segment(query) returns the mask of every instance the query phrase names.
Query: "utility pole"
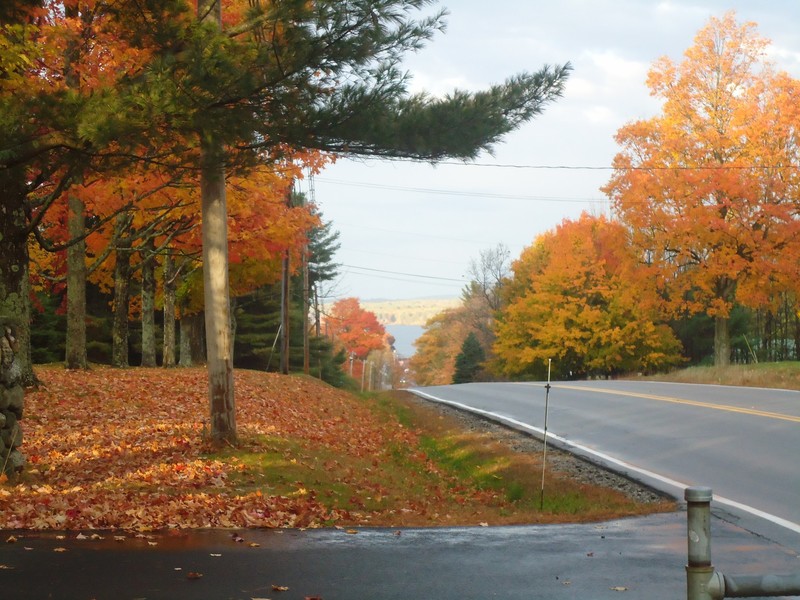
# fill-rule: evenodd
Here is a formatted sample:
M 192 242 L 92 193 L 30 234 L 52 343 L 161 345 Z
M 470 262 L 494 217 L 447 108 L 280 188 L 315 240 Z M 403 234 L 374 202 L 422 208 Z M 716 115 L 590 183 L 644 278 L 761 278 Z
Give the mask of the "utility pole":
M 289 370 L 289 352 L 290 348 L 289 339 L 289 310 L 290 292 L 289 251 L 287 247 L 284 253 L 282 264 L 281 308 L 281 373 L 288 376 Z M 287 190 L 286 203 L 287 207 L 292 207 L 293 181 Z
M 302 256 L 302 271 L 303 279 L 302 302 L 303 343 L 303 368 L 306 375 L 310 374 L 310 352 L 309 329 L 309 312 L 310 306 L 309 295 L 309 249 L 308 240 L 305 241 Z M 305 206 L 305 200 L 303 197 L 303 203 Z

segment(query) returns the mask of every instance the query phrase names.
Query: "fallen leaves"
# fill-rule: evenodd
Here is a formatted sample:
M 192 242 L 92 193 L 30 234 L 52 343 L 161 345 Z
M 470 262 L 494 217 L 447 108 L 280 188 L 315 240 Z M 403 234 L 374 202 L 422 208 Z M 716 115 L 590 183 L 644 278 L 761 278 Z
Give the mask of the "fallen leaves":
M 181 528 L 308 527 L 338 520 L 341 514 L 326 507 L 307 485 L 298 485 L 294 494 L 270 495 L 259 490 L 245 493 L 230 488 L 230 477 L 246 468 L 240 461 L 210 458 L 201 434 L 207 417 L 207 374 L 203 368 L 173 370 L 153 369 L 70 371 L 55 367 L 37 367 L 37 374 L 46 385 L 26 391 L 26 453 L 37 468 L 10 492 L 7 487 L 0 489 L 0 529 L 120 529 L 138 531 Z M 339 454 L 376 455 L 386 440 L 374 415 L 346 393 L 309 380 L 245 371 L 235 372 L 240 431 L 247 435 L 300 436 L 316 446 Z M 329 418 L 330 411 L 347 414 L 348 418 Z
M 498 507 L 509 508 L 498 492 L 463 482 L 446 471 L 420 449 L 420 433 L 416 427 L 404 427 L 385 409 L 309 378 L 236 370 L 237 421 L 243 446 L 236 451 L 216 451 L 202 440 L 208 418 L 206 369 L 114 369 L 98 366 L 89 371 L 68 371 L 56 366 L 36 367 L 36 374 L 46 384 L 26 392 L 26 454 L 34 468 L 24 472 L 20 484 L 0 487 L 0 529 L 109 530 L 142 531 L 206 528 L 308 528 L 332 526 L 503 524 L 519 521 L 517 515 L 498 517 Z

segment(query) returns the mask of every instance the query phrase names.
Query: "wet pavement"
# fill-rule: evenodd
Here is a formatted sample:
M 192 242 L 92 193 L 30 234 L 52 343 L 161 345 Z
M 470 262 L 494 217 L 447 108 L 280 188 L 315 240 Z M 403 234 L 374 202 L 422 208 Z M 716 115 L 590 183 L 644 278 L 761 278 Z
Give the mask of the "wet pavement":
M 681 512 L 592 524 L 473 528 L 416 529 L 294 530 L 193 531 L 145 536 L 90 531 L 61 533 L 3 532 L 0 547 L 0 588 L 8 599 L 130 600 L 136 599 L 283 600 L 357 600 L 422 599 L 455 600 L 491 598 L 537 600 L 565 598 L 674 600 L 685 597 L 686 513 Z M 712 519 L 712 554 L 714 565 L 723 572 L 744 574 L 800 572 L 799 552 L 756 535 L 715 515 Z M 96 532 L 104 539 L 91 539 Z

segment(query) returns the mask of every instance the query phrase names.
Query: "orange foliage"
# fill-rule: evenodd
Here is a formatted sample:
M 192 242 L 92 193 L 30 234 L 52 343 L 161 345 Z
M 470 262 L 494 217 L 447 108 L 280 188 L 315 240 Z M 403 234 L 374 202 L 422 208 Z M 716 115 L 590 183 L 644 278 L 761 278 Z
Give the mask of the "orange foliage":
M 462 306 L 440 312 L 426 322 L 424 332 L 414 343 L 416 350 L 410 361 L 413 370 L 416 383 L 420 385 L 448 385 L 452 383 L 455 370 L 455 361 L 468 334 L 473 328 L 469 322 L 467 308 Z
M 353 355 L 358 359 L 366 359 L 370 351 L 385 348 L 385 329 L 379 322 L 373 312 L 361 308 L 359 301 L 355 298 L 345 298 L 336 302 L 332 307 L 326 319 L 326 326 L 327 330 L 337 343 L 344 347 L 348 355 Z
M 800 190 L 797 98 L 800 83 L 782 73 L 776 73 L 763 59 L 768 42 L 756 34 L 753 23 L 737 24 L 732 12 L 719 19 L 712 19 L 698 34 L 679 65 L 664 57 L 653 66 L 647 82 L 653 94 L 664 101 L 660 116 L 626 125 L 616 135 L 622 149 L 614 161 L 616 172 L 604 190 L 611 196 L 616 214 L 630 228 L 635 243 L 659 285 L 665 303 L 675 314 L 700 313 L 726 320 L 735 302 L 754 308 L 764 306 L 780 291 L 797 287 L 800 250 L 800 222 L 796 217 Z
M 506 375 L 532 375 L 543 378 L 547 372 L 549 359 L 557 377 L 654 370 L 680 362 L 679 344 L 666 325 L 658 324 L 654 310 L 655 298 L 644 282 L 634 280 L 631 276 L 635 264 L 625 242 L 625 232 L 619 224 L 584 214 L 578 221 L 566 220 L 554 230 L 539 237 L 512 266 L 514 276 L 505 289 L 508 304 L 498 322 L 494 349 L 499 367 Z

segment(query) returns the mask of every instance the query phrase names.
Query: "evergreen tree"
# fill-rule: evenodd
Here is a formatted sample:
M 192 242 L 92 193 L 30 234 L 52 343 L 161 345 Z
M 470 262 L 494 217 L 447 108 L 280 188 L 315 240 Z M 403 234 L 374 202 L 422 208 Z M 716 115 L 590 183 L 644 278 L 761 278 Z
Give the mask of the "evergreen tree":
M 265 286 L 246 296 L 237 298 L 235 313 L 236 324 L 235 349 L 234 354 L 236 367 L 263 370 L 270 368 L 276 370 L 278 349 L 276 342 L 280 320 L 280 287 L 276 285 Z M 274 350 L 275 356 L 271 356 Z
M 279 369 L 279 349 L 276 344 L 280 322 L 280 284 L 263 287 L 251 294 L 238 298 L 236 306 L 235 367 L 272 371 L 276 373 Z M 332 342 L 325 337 L 311 336 L 309 339 L 310 375 L 337 387 L 342 387 L 344 383 L 344 374 L 340 368 L 346 359 L 343 352 L 335 353 Z M 289 366 L 292 371 L 303 371 L 302 302 L 294 293 L 290 309 L 290 345 Z
M 316 336 L 321 336 L 321 302 L 325 297 L 324 283 L 335 280 L 339 274 L 338 270 L 339 264 L 334 261 L 334 256 L 341 246 L 339 239 L 339 230 L 334 230 L 332 221 L 326 222 L 322 220 L 322 213 L 312 206 L 312 212 L 319 217 L 322 225 L 313 229 L 309 234 L 308 253 L 309 251 L 308 266 L 309 273 L 308 280 L 310 301 L 313 309 Z
M 324 222 L 322 213 L 316 207 L 312 207 L 311 213 L 318 216 L 322 224 L 310 231 L 308 244 L 309 256 L 309 283 L 312 289 L 319 283 L 334 280 L 338 275 L 339 264 L 334 261 L 334 255 L 340 248 L 339 231 L 333 229 L 333 221 Z
M 45 293 L 36 293 L 32 312 L 31 327 L 31 356 L 33 364 L 42 364 L 58 362 L 63 359 L 65 342 L 65 317 L 59 310 L 62 299 L 60 295 Z
M 461 351 L 456 358 L 455 367 L 455 371 L 453 379 L 454 384 L 473 382 L 478 380 L 478 376 L 481 370 L 482 364 L 485 359 L 485 354 L 474 332 L 470 332 L 462 344 Z

